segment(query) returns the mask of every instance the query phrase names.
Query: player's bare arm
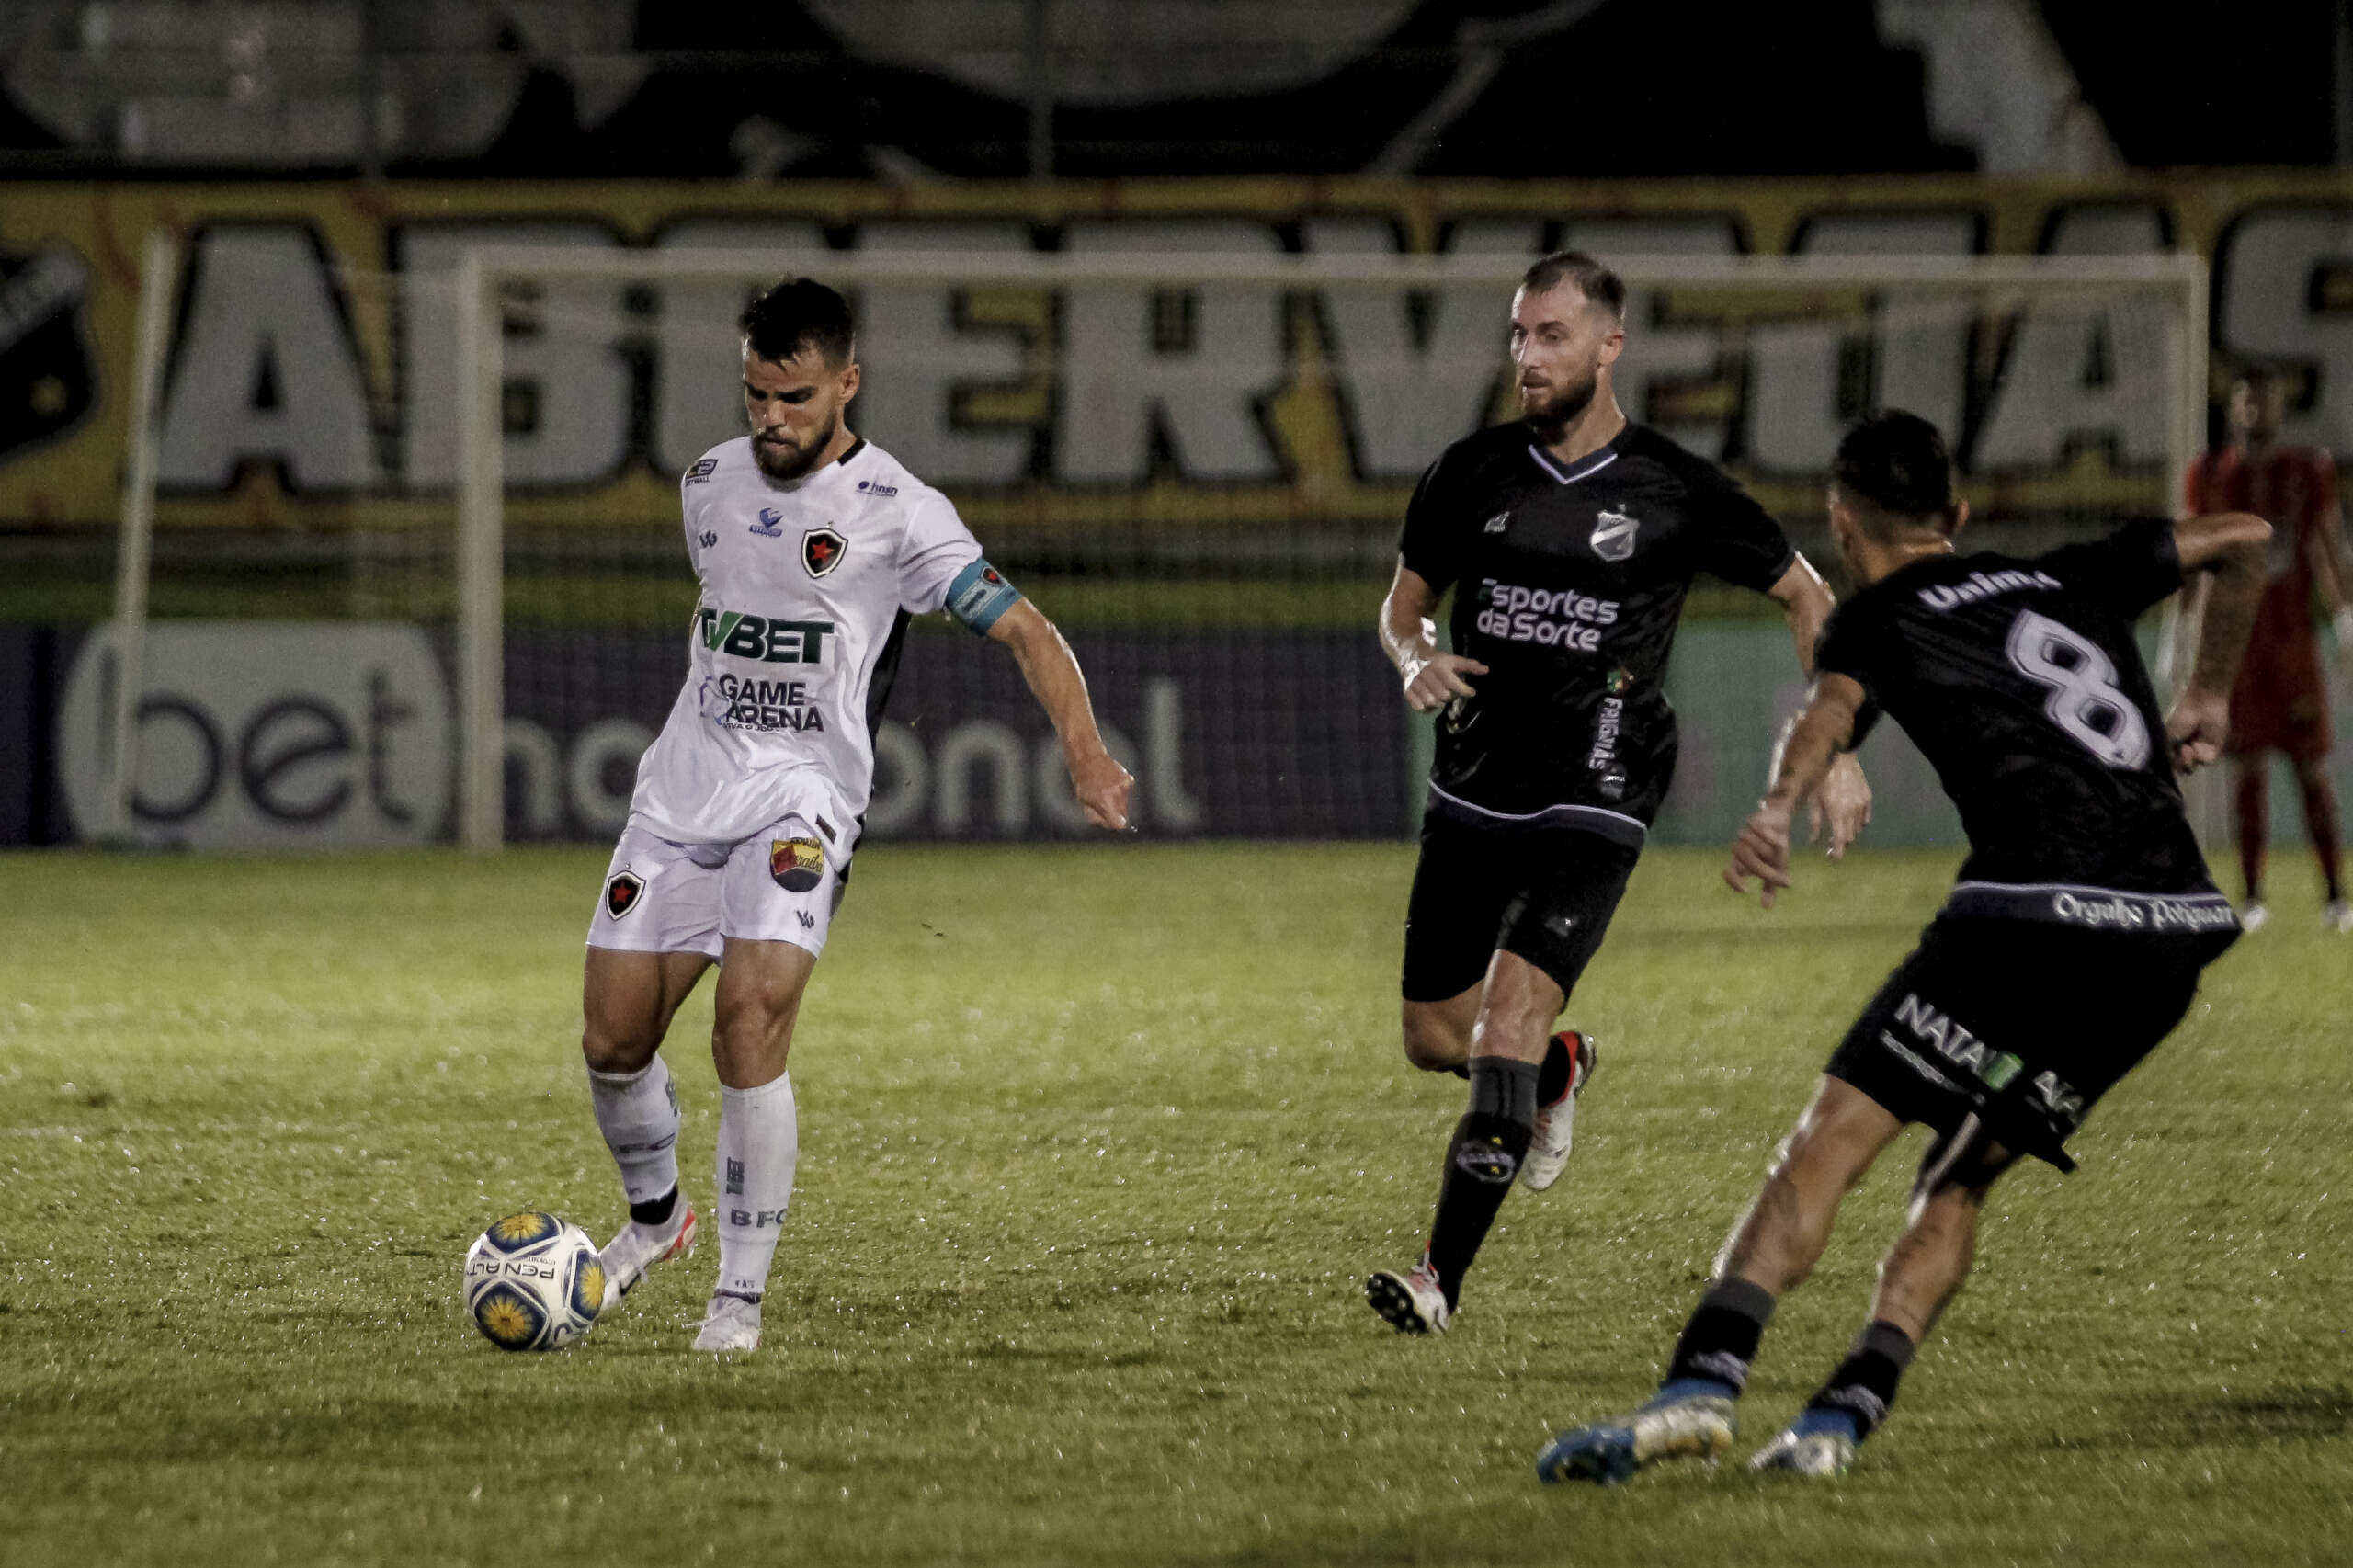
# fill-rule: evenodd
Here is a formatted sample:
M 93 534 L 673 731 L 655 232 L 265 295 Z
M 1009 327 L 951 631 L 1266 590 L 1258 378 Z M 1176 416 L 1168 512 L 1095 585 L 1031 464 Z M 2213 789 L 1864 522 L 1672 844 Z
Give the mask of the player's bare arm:
M 1772 908 L 1779 890 L 1790 887 L 1789 864 L 1790 831 L 1797 807 L 1822 790 L 1843 760 L 1849 764 L 1857 718 L 1866 699 L 1862 687 L 1848 676 L 1833 673 L 1820 676 L 1781 752 L 1781 758 L 1772 788 L 1737 835 L 1723 878 L 1735 892 L 1745 893 L 1750 876 L 1760 880 L 1762 907 Z
M 1383 652 L 1400 672 L 1406 701 L 1415 712 L 1434 712 L 1456 698 L 1473 695 L 1473 688 L 1464 676 L 1487 674 L 1487 666 L 1476 660 L 1440 651 L 1436 644 L 1435 613 L 1440 596 L 1425 579 L 1401 562 L 1381 608 L 1378 630 Z
M 1849 752 L 1834 758 L 1830 773 L 1808 798 L 1809 842 L 1820 842 L 1827 831 L 1829 858 L 1838 859 L 1870 819 L 1871 793 L 1859 759 Z M 1786 573 L 1768 592 L 1782 607 L 1790 626 L 1801 670 L 1810 677 L 1813 675 L 1814 650 L 1836 601 L 1823 578 L 1802 554 L 1798 554 Z M 1779 774 L 1779 748 L 1774 773 Z M 1789 743 L 1785 733 L 1780 747 Z
M 1050 620 L 1025 599 L 1006 609 L 986 634 L 1009 648 L 1031 692 L 1051 722 L 1060 740 L 1075 796 L 1092 824 L 1108 830 L 1122 830 L 1128 826 L 1127 806 L 1133 778 L 1107 750 L 1094 715 L 1082 672 L 1067 642 Z
M 2262 518 L 2246 513 L 2223 513 L 2187 519 L 2175 525 L 2175 542 L 2185 577 L 2199 601 L 2188 679 L 2167 717 L 2167 730 L 2179 770 L 2187 772 L 2219 760 L 2228 727 L 2229 694 L 2258 609 L 2267 574 L 2266 551 L 2271 529 Z

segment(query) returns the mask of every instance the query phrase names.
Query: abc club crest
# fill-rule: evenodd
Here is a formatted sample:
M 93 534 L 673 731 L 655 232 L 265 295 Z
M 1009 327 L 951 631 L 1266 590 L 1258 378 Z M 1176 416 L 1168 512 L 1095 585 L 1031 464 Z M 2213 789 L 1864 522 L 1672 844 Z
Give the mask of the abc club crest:
M 788 892 L 805 892 L 818 886 L 824 868 L 824 849 L 815 838 L 774 839 L 771 844 L 771 874 L 774 881 Z
M 609 918 L 618 921 L 636 907 L 641 901 L 645 885 L 642 880 L 625 869 L 609 879 L 605 891 L 605 907 Z
M 1627 512 L 1606 510 L 1599 511 L 1590 541 L 1596 554 L 1607 562 L 1623 562 L 1631 556 L 1635 547 L 1639 521 Z
M 840 532 L 829 526 L 807 529 L 801 537 L 801 555 L 805 568 L 813 578 L 824 577 L 835 568 L 846 553 L 847 541 Z
M 63 436 L 83 422 L 95 405 L 97 381 L 84 328 L 84 308 L 90 280 L 87 266 L 68 247 L 53 245 L 36 252 L 0 251 L 0 461 L 17 451 Z

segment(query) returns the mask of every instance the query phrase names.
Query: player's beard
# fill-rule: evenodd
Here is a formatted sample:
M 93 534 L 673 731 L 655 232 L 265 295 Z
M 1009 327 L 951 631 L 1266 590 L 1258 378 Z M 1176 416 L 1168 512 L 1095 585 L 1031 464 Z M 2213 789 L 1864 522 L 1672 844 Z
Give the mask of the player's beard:
M 1579 418 L 1594 400 L 1598 385 L 1597 367 L 1588 368 L 1581 381 L 1538 390 L 1523 385 L 1520 389 L 1524 417 L 1529 425 L 1541 430 L 1561 431 Z
M 767 478 L 779 481 L 796 480 L 807 474 L 829 446 L 839 427 L 840 418 L 838 409 L 807 443 L 789 449 L 765 442 L 756 433 L 753 438 L 753 450 L 756 464 Z

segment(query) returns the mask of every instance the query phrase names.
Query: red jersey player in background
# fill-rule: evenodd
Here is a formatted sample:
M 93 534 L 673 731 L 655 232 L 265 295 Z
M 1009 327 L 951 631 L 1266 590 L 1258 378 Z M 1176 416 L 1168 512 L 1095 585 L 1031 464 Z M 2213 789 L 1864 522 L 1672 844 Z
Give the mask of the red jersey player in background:
M 2232 442 L 2198 459 L 2187 477 L 2187 516 L 2233 510 L 2257 514 L 2273 525 L 2269 577 L 2253 632 L 2230 698 L 2228 749 L 2234 759 L 2235 819 L 2247 902 L 2242 915 L 2245 930 L 2256 931 L 2268 918 L 2263 891 L 2267 827 L 2266 773 L 2270 750 L 2285 753 L 2295 769 L 2309 832 L 2326 885 L 2323 922 L 2337 932 L 2353 932 L 2353 910 L 2342 889 L 2336 802 L 2325 766 L 2331 744 L 2328 689 L 2323 675 L 2314 603 L 2331 617 L 2340 656 L 2353 647 L 2353 608 L 2347 608 L 2353 562 L 2347 550 L 2334 462 L 2326 451 L 2280 443 L 2286 388 L 2268 369 L 2250 369 L 2236 379 L 2228 409 Z

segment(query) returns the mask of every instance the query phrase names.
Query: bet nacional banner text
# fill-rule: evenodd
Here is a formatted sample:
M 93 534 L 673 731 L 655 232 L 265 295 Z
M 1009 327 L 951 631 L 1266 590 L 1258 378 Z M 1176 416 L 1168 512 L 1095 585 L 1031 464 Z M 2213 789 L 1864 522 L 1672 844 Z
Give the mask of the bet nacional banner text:
M 448 838 L 454 758 L 445 648 L 434 635 L 397 623 L 211 621 L 153 626 L 134 815 L 141 838 L 194 847 L 287 848 L 419 843 Z M 1131 806 L 1138 831 L 1151 837 L 1399 837 L 1413 830 L 1416 728 L 1369 635 L 1267 631 L 1176 636 L 1086 632 L 1074 637 L 1109 744 L 1139 780 Z M 878 840 L 1057 841 L 1091 836 L 1071 796 L 1051 731 L 1001 649 L 945 630 L 913 634 L 877 747 L 877 783 L 865 830 Z M 664 721 L 688 662 L 676 633 L 516 630 L 507 633 L 506 831 L 510 841 L 608 842 L 625 822 L 638 758 Z M 0 846 L 70 841 L 99 817 L 106 687 L 114 672 L 108 631 L 0 626 Z M 1676 779 L 1653 836 L 1669 843 L 1727 844 L 1755 803 L 1779 725 L 1803 695 L 1779 625 L 1747 622 L 1686 626 L 1668 678 L 1683 737 Z M 1870 845 L 1961 845 L 1959 824 L 1926 762 L 1893 725 L 1881 725 L 1862 753 L 1877 795 Z M 2275 843 L 2303 842 L 2291 788 L 2271 796 Z M 2334 682 L 2337 733 L 2353 733 L 2353 683 Z M 2333 770 L 2340 790 L 2353 791 L 2353 755 L 2339 747 Z

